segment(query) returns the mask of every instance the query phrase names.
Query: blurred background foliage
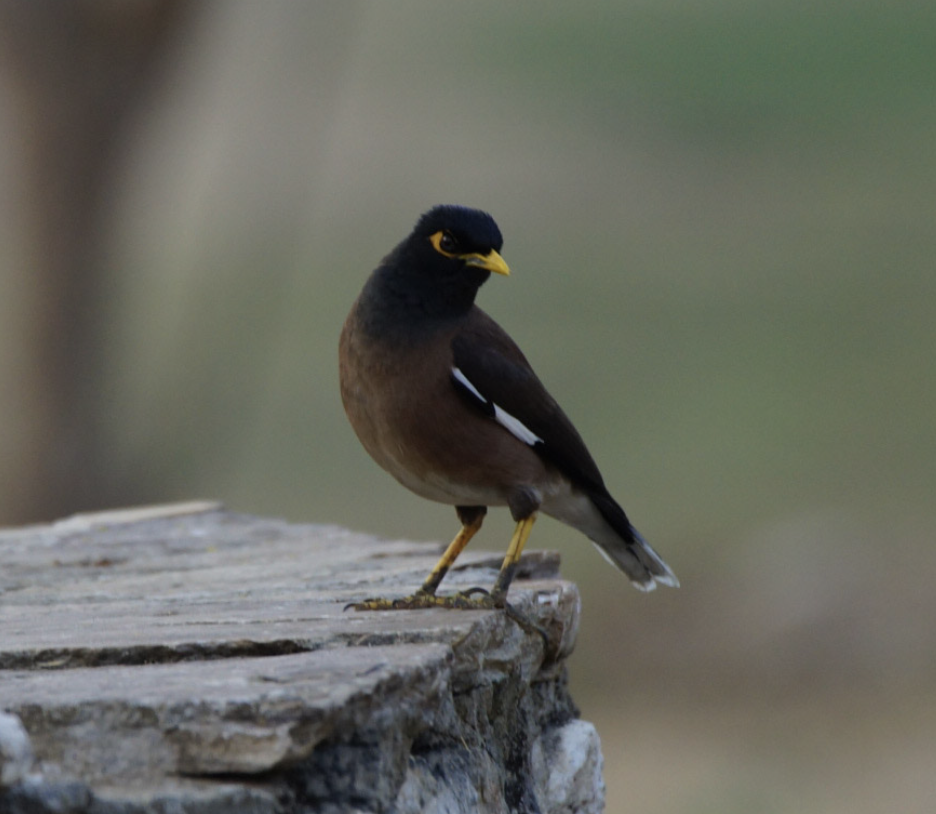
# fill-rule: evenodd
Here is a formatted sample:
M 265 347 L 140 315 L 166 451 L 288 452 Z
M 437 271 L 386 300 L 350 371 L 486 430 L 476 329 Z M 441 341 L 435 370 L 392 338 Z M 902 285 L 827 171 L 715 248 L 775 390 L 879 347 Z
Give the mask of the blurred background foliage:
M 485 286 L 479 303 L 509 329 L 591 445 L 611 489 L 682 579 L 683 589 L 639 596 L 575 533 L 548 520 L 538 524 L 532 545 L 558 549 L 585 602 L 579 649 L 572 663 L 573 691 L 603 737 L 609 812 L 823 812 L 932 811 L 936 803 L 936 598 L 936 420 L 936 5 L 918 0 L 736 2 L 429 3 L 139 2 L 129 20 L 122 4 L 98 0 L 67 5 L 2 0 L 0 23 L 0 523 L 36 521 L 106 505 L 218 496 L 232 509 L 342 525 L 392 538 L 448 540 L 455 514 L 408 494 L 367 459 L 343 417 L 337 391 L 336 342 L 343 318 L 367 274 L 428 206 L 442 202 L 480 206 L 498 219 L 513 275 Z M 512 524 L 500 511 L 474 545 L 503 550 Z

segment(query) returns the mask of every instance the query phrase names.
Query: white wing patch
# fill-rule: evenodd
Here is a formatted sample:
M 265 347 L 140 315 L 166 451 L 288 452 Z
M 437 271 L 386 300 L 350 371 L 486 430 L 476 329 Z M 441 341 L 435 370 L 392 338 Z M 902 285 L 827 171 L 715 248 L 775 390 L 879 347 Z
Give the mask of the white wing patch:
M 456 380 L 480 401 L 493 407 L 494 419 L 519 440 L 531 447 L 537 443 L 542 443 L 542 439 L 527 427 L 518 419 L 510 414 L 481 394 L 459 368 L 453 366 L 452 373 Z
M 458 367 L 453 367 L 452 370 L 453 376 L 479 400 L 486 403 L 489 402 L 474 386 L 470 381 Z
M 520 421 L 502 409 L 498 405 L 494 404 L 495 416 L 495 420 L 507 429 L 517 438 L 531 447 L 537 443 L 542 443 L 542 439 L 534 433 Z

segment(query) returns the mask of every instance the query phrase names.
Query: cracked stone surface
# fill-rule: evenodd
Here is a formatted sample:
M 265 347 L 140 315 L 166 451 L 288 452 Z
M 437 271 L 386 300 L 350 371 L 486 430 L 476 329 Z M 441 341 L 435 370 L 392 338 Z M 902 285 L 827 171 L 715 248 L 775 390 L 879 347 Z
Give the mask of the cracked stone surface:
M 559 579 L 557 555 L 535 551 L 525 556 L 510 595 L 511 604 L 547 633 L 548 643 L 498 611 L 432 610 L 360 612 L 343 608 L 366 597 L 407 595 L 417 588 L 441 551 L 442 545 L 383 540 L 338 528 L 234 514 L 213 503 L 188 503 L 78 516 L 53 524 L 0 531 L 0 812 L 116 814 L 246 812 L 506 813 L 585 814 L 603 810 L 600 745 L 594 727 L 580 720 L 566 685 L 566 661 L 575 643 L 581 602 L 574 585 Z M 442 587 L 446 590 L 492 584 L 503 553 L 466 550 Z

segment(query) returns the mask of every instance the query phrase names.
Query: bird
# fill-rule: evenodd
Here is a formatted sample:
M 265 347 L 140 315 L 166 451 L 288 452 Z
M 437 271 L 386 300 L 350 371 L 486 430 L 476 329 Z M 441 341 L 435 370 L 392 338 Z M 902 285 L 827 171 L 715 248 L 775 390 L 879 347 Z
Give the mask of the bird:
M 539 512 L 582 532 L 641 591 L 680 586 L 676 575 L 631 523 L 622 506 L 610 495 L 596 464 L 575 427 L 539 379 L 524 354 L 503 328 L 474 303 L 479 289 L 493 274 L 506 278 L 511 272 L 501 254 L 503 237 L 493 217 L 482 210 L 457 205 L 437 205 L 422 215 L 409 235 L 387 254 L 367 279 L 342 328 L 339 343 L 339 379 L 343 407 L 360 442 L 375 462 L 421 498 L 454 506 L 461 528 L 419 589 L 410 597 L 370 599 L 352 606 L 362 610 L 441 607 L 462 608 L 504 608 L 519 560 Z M 475 588 L 449 596 L 437 596 L 437 589 L 461 552 L 480 529 L 488 508 L 507 506 L 516 525 L 492 589 Z

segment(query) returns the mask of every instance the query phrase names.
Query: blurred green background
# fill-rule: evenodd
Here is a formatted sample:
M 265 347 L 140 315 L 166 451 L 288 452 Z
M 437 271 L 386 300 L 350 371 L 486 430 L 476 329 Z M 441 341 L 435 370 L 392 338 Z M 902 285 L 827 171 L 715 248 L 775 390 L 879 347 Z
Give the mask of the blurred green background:
M 238 510 L 341 525 L 383 536 L 447 541 L 456 529 L 453 511 L 412 497 L 368 459 L 344 419 L 337 391 L 336 342 L 343 318 L 370 270 L 433 203 L 462 203 L 490 210 L 502 228 L 511 277 L 486 284 L 478 302 L 510 331 L 587 440 L 612 491 L 682 580 L 682 589 L 640 596 L 576 533 L 547 519 L 538 524 L 530 545 L 561 551 L 564 575 L 582 588 L 585 615 L 571 673 L 574 695 L 603 738 L 609 812 L 930 812 L 936 809 L 936 499 L 936 7 L 930 2 L 700 2 L 456 3 L 254 3 L 243 1 L 191 6 L 112 157 L 103 232 L 100 330 L 103 365 L 95 381 L 105 466 L 136 502 L 215 497 Z M 23 349 L 44 317 L 31 309 L 20 102 L 0 107 L 0 438 L 3 523 L 30 520 L 16 504 L 19 461 L 44 462 L 27 444 L 31 414 L 22 383 L 35 373 Z M 473 546 L 504 550 L 512 523 L 496 511 Z

